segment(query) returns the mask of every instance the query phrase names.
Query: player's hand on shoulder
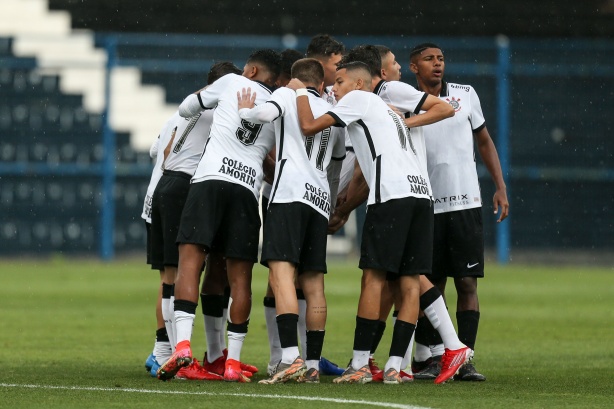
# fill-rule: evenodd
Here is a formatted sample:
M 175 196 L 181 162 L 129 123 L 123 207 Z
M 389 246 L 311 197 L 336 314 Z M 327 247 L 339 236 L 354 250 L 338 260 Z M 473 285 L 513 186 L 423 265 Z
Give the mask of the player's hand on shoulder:
M 254 107 L 255 104 L 256 94 L 254 91 L 252 94 L 251 88 L 244 88 L 239 92 L 238 90 L 237 95 L 238 105 L 238 109 L 246 108 L 250 109 Z
M 295 78 L 292 78 L 288 84 L 286 86 L 291 89 L 296 91 L 298 89 L 302 88 L 306 88 L 306 86 L 299 80 Z

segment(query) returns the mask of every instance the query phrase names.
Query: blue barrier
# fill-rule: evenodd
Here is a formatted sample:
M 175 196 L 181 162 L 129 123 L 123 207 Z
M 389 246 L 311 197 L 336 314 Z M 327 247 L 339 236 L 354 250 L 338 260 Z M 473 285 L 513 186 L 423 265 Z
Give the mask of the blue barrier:
M 404 68 L 410 45 L 426 41 L 436 41 L 448 53 L 458 58 L 446 68 L 446 76 L 485 78 L 494 79 L 496 131 L 495 140 L 508 190 L 508 197 L 512 198 L 510 180 L 550 181 L 614 182 L 614 169 L 607 164 L 590 168 L 551 166 L 512 166 L 511 131 L 513 121 L 511 103 L 512 98 L 511 83 L 513 78 L 540 78 L 544 77 L 613 80 L 614 66 L 608 57 L 613 55 L 614 47 L 611 42 L 598 40 L 531 40 L 498 38 L 353 37 L 339 37 L 349 47 L 365 43 L 386 44 L 397 54 L 397 58 Z M 121 66 L 137 66 L 145 72 L 178 73 L 203 73 L 211 62 L 204 61 L 200 58 L 177 58 L 135 57 L 118 53 L 121 47 L 132 46 L 142 49 L 169 46 L 179 50 L 199 50 L 204 53 L 220 50 L 237 56 L 233 63 L 243 66 L 243 60 L 253 49 L 267 47 L 281 50 L 290 44 L 284 38 L 271 36 L 181 35 L 145 34 L 108 34 L 97 34 L 96 43 L 104 48 L 108 54 L 105 92 L 106 104 L 103 116 L 102 140 L 104 152 L 103 161 L 86 166 L 75 164 L 56 164 L 21 162 L 0 163 L 0 175 L 88 175 L 100 177 L 102 184 L 102 203 L 99 222 L 100 228 L 99 255 L 106 260 L 112 259 L 116 253 L 113 244 L 115 212 L 113 189 L 118 176 L 127 175 L 149 177 L 152 166 L 116 163 L 114 155 L 117 143 L 115 134 L 109 124 L 110 78 L 113 68 Z M 506 263 L 510 258 L 512 237 L 511 219 L 496 226 L 496 240 L 497 262 Z M 13 69 L 32 69 L 33 61 L 1 57 L 0 68 Z M 581 57 L 571 61 L 560 55 L 570 51 L 576 53 L 597 53 L 600 63 L 588 64 Z M 297 35 L 293 40 L 294 47 L 304 49 L 311 38 Z M 477 166 L 480 178 L 489 176 L 482 166 Z M 534 51 L 535 59 L 527 58 Z M 542 57 L 545 52 L 550 53 L 548 58 Z M 524 60 L 518 57 L 523 52 Z

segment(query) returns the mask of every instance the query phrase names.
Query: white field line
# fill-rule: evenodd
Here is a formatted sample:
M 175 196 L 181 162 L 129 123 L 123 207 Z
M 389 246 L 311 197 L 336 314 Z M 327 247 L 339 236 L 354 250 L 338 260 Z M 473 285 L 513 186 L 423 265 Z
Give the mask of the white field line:
M 428 409 L 430 408 L 386 402 L 375 402 L 369 401 L 307 396 L 294 396 L 271 394 L 224 393 L 204 392 L 172 391 L 126 388 L 111 388 L 91 387 L 69 386 L 38 385 L 32 384 L 14 384 L 0 383 L 0 387 L 7 388 L 25 388 L 55 390 L 67 390 L 90 391 L 140 393 L 148 394 L 189 395 L 224 396 L 269 399 L 284 399 L 328 402 L 342 404 L 346 404 L 372 406 L 400 409 Z

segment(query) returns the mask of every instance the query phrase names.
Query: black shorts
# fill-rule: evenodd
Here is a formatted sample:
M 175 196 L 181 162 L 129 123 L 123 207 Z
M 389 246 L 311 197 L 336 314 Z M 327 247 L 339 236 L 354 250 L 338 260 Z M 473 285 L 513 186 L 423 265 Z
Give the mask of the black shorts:
M 145 221 L 146 231 L 146 263 L 151 266 L 151 269 L 154 270 L 160 271 L 164 269 L 164 265 L 155 265 L 152 263 L 151 250 L 151 225 L 149 222 Z
M 435 214 L 434 221 L 433 272 L 429 278 L 434 281 L 449 277 L 484 277 L 484 246 L 482 212 L 482 207 Z
M 292 202 L 294 203 L 273 203 L 268 207 L 263 236 L 263 245 L 261 263 L 268 267 L 268 261 L 274 260 L 291 262 L 296 265 L 299 274 L 305 271 L 313 271 L 326 273 L 326 256 L 328 220 L 320 213 L 305 203 Z
M 151 237 L 152 249 L 152 260 L 154 264 L 166 266 L 178 266 L 179 257 L 176 242 L 182 211 L 185 204 L 189 189 L 191 176 L 185 173 L 165 170 L 155 189 L 152 200 L 152 233 Z
M 216 180 L 204 180 L 206 181 L 191 184 L 187 199 L 181 219 L 177 240 L 178 244 L 186 243 L 203 245 L 207 252 L 211 252 L 212 248 L 228 258 L 241 259 L 256 262 L 258 254 L 259 234 L 261 225 L 257 200 L 249 189 L 231 182 Z
M 370 205 L 368 207 L 362 234 L 361 255 L 359 265 L 361 269 L 368 268 L 382 270 L 388 273 L 400 275 L 411 275 L 430 274 L 432 261 L 433 219 L 433 208 L 430 200 L 408 197 L 400 199 L 394 199 L 383 203 Z

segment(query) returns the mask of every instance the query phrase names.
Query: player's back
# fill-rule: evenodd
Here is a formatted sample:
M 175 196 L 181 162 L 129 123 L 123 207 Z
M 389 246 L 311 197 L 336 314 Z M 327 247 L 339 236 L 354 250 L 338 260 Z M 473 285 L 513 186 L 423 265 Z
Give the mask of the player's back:
M 327 177 L 327 168 L 333 155 L 338 158 L 342 158 L 345 154 L 344 135 L 339 128 L 328 128 L 309 137 L 301 134 L 296 104 L 296 93 L 288 88 L 283 88 L 275 91 L 270 100 L 280 106 L 283 111 L 283 120 L 277 119 L 275 123 L 277 162 L 273 192 L 271 196 L 271 203 L 286 203 L 300 201 L 312 206 L 326 217 L 330 216 L 330 188 Z M 329 111 L 331 107 L 318 93 L 315 89 L 309 89 L 309 99 L 312 111 L 315 116 L 320 116 Z
M 166 145 L 162 147 L 168 153 L 163 165 L 165 170 L 169 170 L 182 172 L 192 176 L 196 169 L 202 155 L 211 128 L 214 110 L 206 110 L 195 115 L 189 118 L 182 118 L 177 112 L 172 119 L 175 129 L 172 141 L 168 140 Z M 172 143 L 169 147 L 167 143 Z
M 380 97 L 370 92 L 357 90 L 350 92 L 343 97 L 332 111 L 341 121 L 345 123 L 358 160 L 364 175 L 371 188 L 369 199 L 369 204 L 387 201 L 391 199 L 412 196 L 424 198 L 430 198 L 430 187 L 428 181 L 428 176 L 424 174 L 416 153 L 412 148 L 407 130 L 402 118 L 397 115 Z
M 258 197 L 263 175 L 262 168 L 262 163 L 266 154 L 270 151 L 274 143 L 274 136 L 272 124 L 253 124 L 241 119 L 237 109 L 237 92 L 241 92 L 242 88 L 250 88 L 257 93 L 256 104 L 264 103 L 269 97 L 271 92 L 265 85 L 235 74 L 228 74 L 200 92 L 201 104 L 204 108 L 215 109 L 210 135 L 202 158 L 194 175 L 193 182 L 209 179 L 225 180 L 242 185 L 252 191 L 254 196 Z

